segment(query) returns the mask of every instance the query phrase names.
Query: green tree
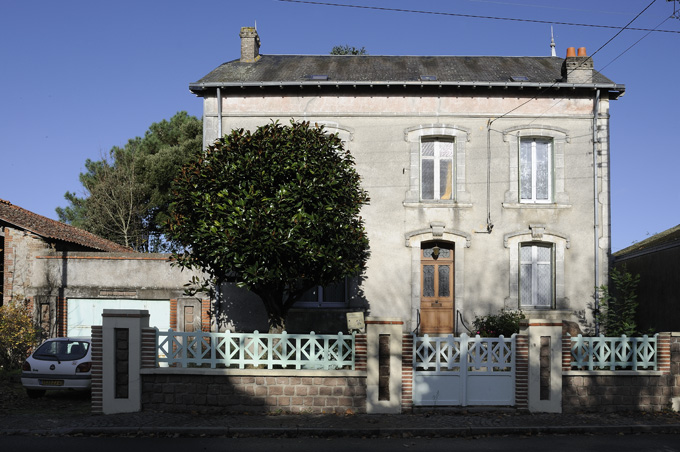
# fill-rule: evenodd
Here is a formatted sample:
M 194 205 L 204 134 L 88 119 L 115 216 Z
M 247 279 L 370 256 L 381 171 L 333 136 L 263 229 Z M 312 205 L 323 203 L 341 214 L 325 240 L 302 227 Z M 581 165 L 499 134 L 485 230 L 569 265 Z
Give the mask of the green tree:
M 345 45 L 341 46 L 334 46 L 329 54 L 334 55 L 366 55 L 368 54 L 364 46 L 359 49 L 353 46 Z
M 200 120 L 183 112 L 179 112 L 170 119 L 152 124 L 143 137 L 137 137 L 129 140 L 124 147 L 113 147 L 108 154 L 95 161 L 88 159 L 85 164 L 86 172 L 80 174 L 80 181 L 84 189 L 84 197 L 72 192 L 65 193 L 65 198 L 70 205 L 56 210 L 60 220 L 139 251 L 166 251 L 169 245 L 163 236 L 163 226 L 168 220 L 168 211 L 171 200 L 171 184 L 181 168 L 196 151 L 202 148 L 202 125 Z
M 238 129 L 218 140 L 204 152 L 197 152 L 190 163 L 184 167 L 174 186 L 175 201 L 172 205 L 172 216 L 168 226 L 168 236 L 187 249 L 187 253 L 176 253 L 176 263 L 185 268 L 199 268 L 209 275 L 205 281 L 195 281 L 203 290 L 220 286 L 227 278 L 240 287 L 247 288 L 261 298 L 268 315 L 270 330 L 282 328 L 287 312 L 305 291 L 317 285 L 326 285 L 348 276 L 359 275 L 363 270 L 369 255 L 368 240 L 359 211 L 369 200 L 367 193 L 362 189 L 352 156 L 344 148 L 338 136 L 326 133 L 323 127 L 310 127 L 309 122 L 291 122 L 290 127 L 274 122 L 260 127 L 253 132 Z
M 637 326 L 635 318 L 638 305 L 636 292 L 640 277 L 638 274 L 634 275 L 627 271 L 626 266 L 621 269 L 614 267 L 610 270 L 609 277 L 611 283 L 611 287 L 606 285 L 600 286 L 600 311 L 596 313 L 596 317 L 607 336 L 617 337 L 622 335 L 635 336 L 638 332 Z

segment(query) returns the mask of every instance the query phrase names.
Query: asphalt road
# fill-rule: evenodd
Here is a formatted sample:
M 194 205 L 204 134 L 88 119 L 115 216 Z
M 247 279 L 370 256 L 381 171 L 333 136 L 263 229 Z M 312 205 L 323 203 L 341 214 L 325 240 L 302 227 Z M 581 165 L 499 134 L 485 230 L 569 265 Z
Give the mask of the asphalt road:
M 571 435 L 563 436 L 553 435 L 525 437 L 439 438 L 412 438 L 404 439 L 382 438 L 369 439 L 347 438 L 224 438 L 214 437 L 184 438 L 162 437 L 43 437 L 9 436 L 0 438 L 1 450 L 15 450 L 25 452 L 65 451 L 74 452 L 119 452 L 123 450 L 130 452 L 160 450 L 165 452 L 186 451 L 272 452 L 277 451 L 316 452 L 365 452 L 391 452 L 405 450 L 434 452 L 495 451 L 514 452 L 549 451 L 553 452 L 598 451 L 614 450 L 620 452 L 680 451 L 680 435 L 599 435 L 593 436 Z

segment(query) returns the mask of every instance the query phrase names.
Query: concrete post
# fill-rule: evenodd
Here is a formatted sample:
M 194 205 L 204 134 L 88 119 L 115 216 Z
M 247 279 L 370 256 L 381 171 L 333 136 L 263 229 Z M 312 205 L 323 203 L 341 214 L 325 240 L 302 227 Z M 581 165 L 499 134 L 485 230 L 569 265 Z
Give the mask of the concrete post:
M 528 408 L 530 412 L 562 413 L 562 321 L 539 319 L 529 319 L 523 322 L 523 333 L 528 336 L 529 346 L 528 389 Z
M 141 393 L 142 385 L 140 373 L 142 361 L 142 328 L 148 328 L 149 322 L 149 312 L 145 310 L 126 310 L 104 309 L 102 327 L 102 410 L 103 414 L 109 414 L 141 411 Z
M 399 319 L 375 318 L 367 318 L 365 322 L 366 326 L 367 348 L 367 365 L 366 410 L 368 414 L 379 413 L 393 413 L 397 414 L 401 412 L 402 386 L 402 356 L 403 320 Z

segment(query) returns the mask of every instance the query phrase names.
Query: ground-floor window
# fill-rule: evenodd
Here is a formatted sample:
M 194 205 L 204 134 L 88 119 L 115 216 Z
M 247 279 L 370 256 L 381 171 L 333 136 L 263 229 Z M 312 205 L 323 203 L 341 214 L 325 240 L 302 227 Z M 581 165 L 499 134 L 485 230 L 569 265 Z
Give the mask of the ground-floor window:
M 520 270 L 519 274 L 520 304 L 521 307 L 545 308 L 551 308 L 553 304 L 554 293 L 553 248 L 551 245 L 535 244 L 522 244 L 520 247 Z

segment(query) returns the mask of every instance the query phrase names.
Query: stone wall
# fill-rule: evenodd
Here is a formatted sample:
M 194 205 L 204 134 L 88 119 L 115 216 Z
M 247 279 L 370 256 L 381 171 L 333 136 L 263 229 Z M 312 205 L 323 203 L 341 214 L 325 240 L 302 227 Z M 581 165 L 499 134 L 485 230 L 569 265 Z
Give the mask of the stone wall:
M 156 373 L 143 375 L 142 398 L 143 410 L 209 413 L 250 413 L 275 412 L 298 413 L 364 413 L 366 405 L 366 380 L 364 375 L 343 375 L 343 371 L 326 371 L 323 375 L 309 371 L 282 371 L 279 375 L 274 370 L 259 374 L 257 370 L 250 374 L 246 372 L 235 376 L 232 372 L 205 374 Z
M 589 411 L 594 412 L 635 411 L 657 412 L 669 409 L 680 410 L 680 335 L 667 333 L 660 335 L 658 347 L 659 351 L 658 371 L 647 371 L 629 372 L 625 371 L 609 372 L 596 371 L 590 372 L 566 370 L 563 374 L 563 412 L 568 413 Z

